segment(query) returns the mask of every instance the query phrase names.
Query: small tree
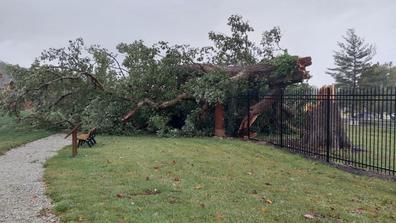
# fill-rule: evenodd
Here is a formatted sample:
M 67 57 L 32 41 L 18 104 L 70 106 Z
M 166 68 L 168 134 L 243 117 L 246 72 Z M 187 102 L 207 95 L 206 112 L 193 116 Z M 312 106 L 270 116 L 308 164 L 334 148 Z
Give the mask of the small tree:
M 349 87 L 355 89 L 358 87 L 359 81 L 361 75 L 366 69 L 370 67 L 370 63 L 372 58 L 375 54 L 375 48 L 373 45 L 365 43 L 365 40 L 357 35 L 354 29 L 347 29 L 346 36 L 342 36 L 345 42 L 338 42 L 339 51 L 334 51 L 334 55 L 333 55 L 335 66 L 334 68 L 329 68 L 327 74 L 329 74 L 335 78 L 337 84 L 341 87 Z

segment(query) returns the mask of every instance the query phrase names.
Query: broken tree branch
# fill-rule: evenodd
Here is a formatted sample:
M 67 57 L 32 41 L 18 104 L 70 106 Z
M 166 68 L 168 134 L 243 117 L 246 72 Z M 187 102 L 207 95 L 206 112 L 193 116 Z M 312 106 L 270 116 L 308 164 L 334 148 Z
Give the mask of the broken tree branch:
M 137 103 L 136 106 L 125 115 L 122 120 L 124 122 L 128 121 L 133 115 L 143 107 L 145 106 L 149 106 L 154 108 L 155 109 L 164 109 L 173 106 L 182 101 L 188 99 L 192 99 L 193 97 L 186 93 L 182 93 L 178 95 L 174 98 L 174 99 L 162 102 L 155 102 L 150 99 L 146 98 Z

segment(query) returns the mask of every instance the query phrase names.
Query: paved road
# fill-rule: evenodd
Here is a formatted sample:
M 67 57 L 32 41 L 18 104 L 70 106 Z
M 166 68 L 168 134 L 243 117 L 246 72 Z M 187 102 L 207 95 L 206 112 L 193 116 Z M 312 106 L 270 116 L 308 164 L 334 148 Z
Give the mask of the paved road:
M 48 158 L 56 154 L 57 151 L 70 143 L 70 140 L 65 140 L 63 134 L 56 134 L 43 139 L 38 140 L 8 151 L 5 155 L 0 156 L 0 222 L 20 223 L 29 222 L 57 222 L 57 218 L 50 212 L 51 204 L 49 200 L 45 195 L 45 189 L 43 181 L 43 174 L 44 170 L 43 165 Z

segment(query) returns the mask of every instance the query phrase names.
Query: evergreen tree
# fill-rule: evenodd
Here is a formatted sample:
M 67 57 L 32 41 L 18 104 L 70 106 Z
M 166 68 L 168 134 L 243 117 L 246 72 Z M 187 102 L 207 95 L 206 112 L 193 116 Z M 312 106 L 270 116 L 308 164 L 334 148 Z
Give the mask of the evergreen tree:
M 334 51 L 334 55 L 333 55 L 335 66 L 334 68 L 329 68 L 327 73 L 334 77 L 338 86 L 342 87 L 348 87 L 354 89 L 358 87 L 360 77 L 362 73 L 370 67 L 370 62 L 375 53 L 375 48 L 373 45 L 365 43 L 365 40 L 357 35 L 354 29 L 348 29 L 345 36 L 343 36 L 344 42 L 337 42 L 339 49 L 338 51 Z

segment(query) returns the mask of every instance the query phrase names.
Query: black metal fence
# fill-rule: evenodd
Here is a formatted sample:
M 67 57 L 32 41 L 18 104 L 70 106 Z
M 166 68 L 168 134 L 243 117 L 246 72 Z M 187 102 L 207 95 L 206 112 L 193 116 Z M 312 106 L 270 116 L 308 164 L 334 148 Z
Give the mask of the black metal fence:
M 251 95 L 246 99 L 248 107 L 264 99 L 273 101 L 270 106 L 255 122 L 250 128 L 250 136 L 287 149 L 296 152 L 304 154 L 314 158 L 359 169 L 395 176 L 396 172 L 396 88 L 380 89 L 376 88 L 370 89 L 338 89 L 325 88 L 294 91 L 288 91 L 278 95 L 260 97 Z M 248 116 L 253 115 L 248 112 Z

